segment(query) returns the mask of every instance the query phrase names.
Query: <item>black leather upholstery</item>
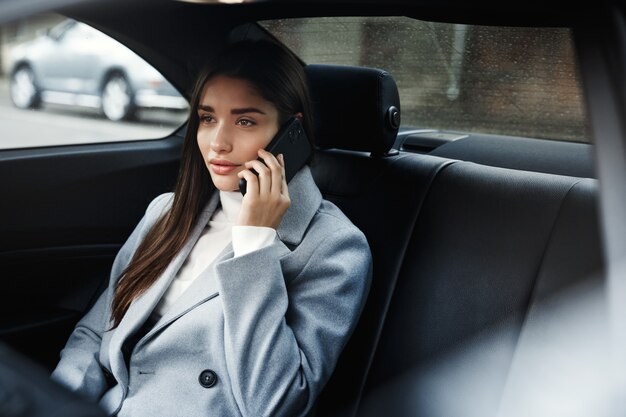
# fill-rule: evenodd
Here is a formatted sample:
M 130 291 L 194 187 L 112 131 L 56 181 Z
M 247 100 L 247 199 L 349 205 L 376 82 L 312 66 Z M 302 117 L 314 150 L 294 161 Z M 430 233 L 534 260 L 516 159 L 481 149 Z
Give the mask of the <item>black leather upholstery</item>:
M 593 158 L 593 145 L 586 143 L 582 143 L 512 137 L 505 137 L 474 133 L 465 138 L 447 143 L 433 150 L 429 155 L 474 162 L 481 164 L 521 170 L 541 172 L 589 178 L 595 178 Z
M 526 171 L 522 165 L 507 169 L 427 155 L 403 153 L 384 157 L 396 135 L 385 126 L 384 108 L 394 103 L 395 83 L 377 70 L 315 65 L 306 67 L 316 105 L 318 151 L 310 168 L 325 198 L 337 204 L 367 236 L 374 258 L 374 274 L 369 296 L 357 327 L 343 352 L 334 373 L 318 400 L 315 416 L 454 415 L 435 408 L 450 403 L 431 398 L 433 376 L 419 371 L 411 384 L 398 384 L 407 371 L 424 369 L 475 336 L 506 323 L 506 330 L 499 334 L 498 345 L 485 349 L 483 382 L 493 388 L 488 392 L 495 405 L 505 382 L 525 316 L 533 305 L 603 269 L 596 207 L 597 185 L 596 180 Z M 476 380 L 472 377 L 465 380 L 439 380 L 437 389 L 454 403 L 457 388 L 466 388 Z M 450 376 L 459 375 L 467 363 L 445 363 Z M 375 394 L 386 387 L 395 393 L 376 405 Z M 562 172 L 585 176 L 589 171 L 569 171 L 562 157 Z
M 393 145 L 398 130 L 394 123 L 399 123 L 399 97 L 395 82 L 389 74 L 379 69 L 328 65 L 308 65 L 305 69 L 309 81 L 314 108 L 316 144 L 320 148 L 313 159 L 312 172 L 325 198 L 336 203 L 367 236 L 375 260 L 371 289 L 361 319 L 341 356 L 332 377 L 317 402 L 316 416 L 348 416 L 354 414 L 372 356 L 374 352 L 411 230 L 407 225 L 414 222 L 431 180 L 439 169 L 447 163 L 445 159 L 431 158 L 420 164 L 413 163 L 415 156 L 382 157 Z M 395 121 L 391 119 L 393 110 L 397 112 Z
M 489 385 L 495 408 L 500 389 L 504 387 L 524 319 L 532 305 L 589 278 L 602 269 L 599 234 L 595 209 L 596 185 L 594 180 L 496 168 L 458 161 L 439 173 L 420 212 L 403 264 L 364 391 L 364 399 L 376 395 L 386 386 L 396 384 L 399 378 L 412 373 L 409 392 L 384 398 L 384 403 L 393 402 L 394 407 L 386 410 L 395 415 L 446 415 L 433 409 L 434 403 L 428 395 L 415 396 L 415 392 L 434 391 L 428 366 L 479 335 L 506 323 L 505 327 L 481 358 L 492 368 L 476 376 L 482 384 Z M 436 388 L 450 400 L 471 390 L 469 379 L 461 388 L 450 379 Z M 369 404 L 357 414 L 363 416 L 376 415 Z M 457 366 L 468 366 L 460 361 Z M 441 400 L 437 407 L 445 406 Z
M 576 179 L 515 171 L 459 162 L 445 169 L 435 180 L 419 217 L 405 258 L 379 350 L 372 380 L 378 383 L 422 360 L 437 354 L 454 343 L 475 333 L 509 314 L 526 308 L 531 292 L 562 201 Z M 397 335 L 402 335 L 400 344 Z
M 537 277 L 537 281 L 531 304 L 541 302 L 584 280 L 594 279 L 602 275 L 604 262 L 601 247 L 599 218 L 597 205 L 598 189 L 598 182 L 590 179 L 582 179 L 574 185 L 564 200 L 552 231 L 550 241 L 545 250 L 542 265 Z
M 373 256 L 373 276 L 368 298 L 359 322 L 340 358 L 334 374 L 318 400 L 318 416 L 350 416 L 354 414 L 370 363 L 379 339 L 385 316 L 408 243 L 412 228 L 425 198 L 431 181 L 448 162 L 444 159 L 410 155 L 382 158 L 372 158 L 361 154 L 332 151 L 322 151 L 316 154 L 312 168 L 313 175 L 325 198 L 337 204 L 346 214 L 367 236 Z
M 305 67 L 310 86 L 315 124 L 315 138 L 317 147 L 371 152 L 378 155 L 383 154 L 392 148 L 399 128 L 391 122 L 393 107 L 397 108 L 396 123 L 400 123 L 400 101 L 395 81 L 389 73 L 380 69 L 345 66 L 312 64 Z

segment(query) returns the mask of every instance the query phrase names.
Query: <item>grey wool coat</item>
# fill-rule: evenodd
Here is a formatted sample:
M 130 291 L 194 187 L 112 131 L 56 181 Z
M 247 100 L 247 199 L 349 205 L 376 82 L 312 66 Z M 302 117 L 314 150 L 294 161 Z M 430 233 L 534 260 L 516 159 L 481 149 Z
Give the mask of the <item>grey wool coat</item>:
M 127 363 L 122 352 L 123 342 L 144 324 L 181 266 L 217 207 L 220 195 L 215 193 L 199 217 L 188 241 L 154 285 L 133 302 L 117 328 L 111 330 L 110 313 L 112 294 L 120 274 L 129 262 L 138 245 L 155 221 L 170 207 L 173 193 L 163 194 L 151 202 L 144 216 L 118 254 L 113 264 L 109 286 L 89 312 L 78 323 L 61 354 L 61 359 L 51 377 L 73 390 L 96 401 L 112 415 L 142 417 L 249 416 L 298 416 L 307 414 L 334 368 L 339 355 L 356 323 L 368 292 L 371 278 L 371 254 L 365 237 L 335 205 L 323 199 L 306 165 L 290 182 L 289 189 L 292 202 L 277 230 L 278 237 L 272 245 L 235 258 L 230 243 L 198 277 L 176 302 L 136 344 Z

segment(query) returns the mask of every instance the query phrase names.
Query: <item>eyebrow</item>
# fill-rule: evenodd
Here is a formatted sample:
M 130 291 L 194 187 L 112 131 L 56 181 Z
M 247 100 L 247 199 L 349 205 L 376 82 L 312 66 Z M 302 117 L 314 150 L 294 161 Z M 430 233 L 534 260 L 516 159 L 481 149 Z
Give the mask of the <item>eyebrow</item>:
M 265 112 L 257 108 L 253 107 L 247 107 L 245 108 L 241 108 L 231 109 L 230 113 L 234 115 L 238 115 L 248 113 L 258 113 L 263 115 L 267 114 Z M 198 109 L 203 110 L 209 112 L 215 112 L 214 108 L 212 106 L 199 104 Z

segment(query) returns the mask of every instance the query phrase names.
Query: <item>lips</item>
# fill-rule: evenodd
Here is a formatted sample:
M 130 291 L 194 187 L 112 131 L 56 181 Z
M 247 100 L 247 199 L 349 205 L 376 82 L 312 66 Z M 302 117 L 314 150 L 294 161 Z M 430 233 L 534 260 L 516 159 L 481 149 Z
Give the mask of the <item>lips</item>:
M 221 175 L 225 175 L 229 174 L 238 168 L 240 165 L 231 162 L 227 160 L 213 159 L 209 161 L 209 163 L 212 171 L 216 174 Z

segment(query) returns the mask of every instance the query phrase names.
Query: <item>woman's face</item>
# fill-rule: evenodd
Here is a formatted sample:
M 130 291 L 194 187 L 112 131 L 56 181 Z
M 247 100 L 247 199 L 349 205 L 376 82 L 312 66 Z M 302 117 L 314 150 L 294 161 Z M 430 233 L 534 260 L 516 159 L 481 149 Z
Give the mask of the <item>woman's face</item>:
M 224 76 L 215 76 L 206 83 L 200 97 L 198 109 L 199 124 L 197 138 L 199 148 L 214 184 L 220 191 L 231 191 L 238 190 L 239 180 L 237 173 L 244 169 L 243 163 L 258 158 L 257 151 L 267 145 L 279 129 L 278 112 L 274 105 L 260 96 L 248 81 Z

